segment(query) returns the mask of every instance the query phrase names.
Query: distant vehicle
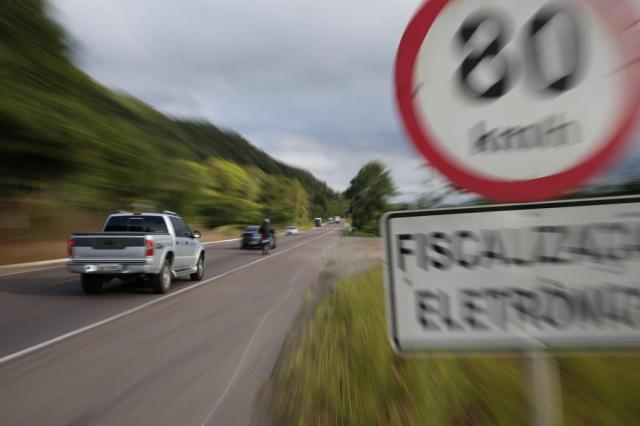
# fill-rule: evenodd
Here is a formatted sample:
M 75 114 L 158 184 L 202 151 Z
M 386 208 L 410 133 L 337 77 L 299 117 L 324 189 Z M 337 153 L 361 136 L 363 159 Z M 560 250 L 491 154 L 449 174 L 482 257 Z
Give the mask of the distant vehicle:
M 241 247 L 242 249 L 259 248 L 261 247 L 260 229 L 260 225 L 252 225 L 246 227 L 243 233 L 242 238 Z M 276 248 L 276 237 L 277 236 L 273 235 L 273 243 L 272 248 Z
M 104 284 L 113 278 L 136 277 L 147 278 L 152 289 L 157 293 L 167 293 L 175 276 L 188 274 L 191 280 L 198 281 L 204 277 L 204 267 L 205 251 L 199 239 L 202 235 L 197 231 L 192 231 L 183 219 L 173 212 L 166 211 L 161 213 L 131 213 L 123 212 L 109 215 L 100 233 L 82 233 L 72 234 L 68 241 L 68 251 L 69 261 L 66 268 L 73 273 L 80 273 L 82 289 L 89 294 L 100 293 Z
M 322 225 L 322 219 L 320 218 L 315 218 L 314 221 L 314 226 L 317 227 L 321 227 Z
M 244 249 L 250 248 L 259 247 L 260 243 L 260 238 L 259 227 L 257 224 L 252 226 L 247 226 L 243 232 L 242 237 L 241 248 Z
M 341 217 L 337 216 L 334 219 L 334 223 L 341 223 L 342 220 Z
M 299 232 L 298 228 L 295 226 L 290 226 L 286 228 L 285 234 L 288 235 L 297 235 Z

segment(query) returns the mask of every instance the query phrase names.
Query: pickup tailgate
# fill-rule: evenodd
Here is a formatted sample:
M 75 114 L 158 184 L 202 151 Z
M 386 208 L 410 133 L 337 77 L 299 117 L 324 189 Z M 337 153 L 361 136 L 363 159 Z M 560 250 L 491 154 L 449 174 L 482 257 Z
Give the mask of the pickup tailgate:
M 96 233 L 94 234 L 73 234 L 70 239 L 73 240 L 72 257 L 73 262 L 117 262 L 121 263 L 134 262 L 145 262 L 145 237 L 148 235 L 144 233 Z

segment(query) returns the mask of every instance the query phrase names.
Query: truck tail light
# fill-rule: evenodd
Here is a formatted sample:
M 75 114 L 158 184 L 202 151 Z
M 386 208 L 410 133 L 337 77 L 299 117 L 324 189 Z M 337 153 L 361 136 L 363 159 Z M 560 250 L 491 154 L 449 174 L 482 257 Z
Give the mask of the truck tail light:
M 145 241 L 145 256 L 150 257 L 154 256 L 154 243 L 152 239 L 148 238 L 146 238 Z
M 72 257 L 73 255 L 73 248 L 76 242 L 74 239 L 68 239 L 67 246 L 67 257 Z

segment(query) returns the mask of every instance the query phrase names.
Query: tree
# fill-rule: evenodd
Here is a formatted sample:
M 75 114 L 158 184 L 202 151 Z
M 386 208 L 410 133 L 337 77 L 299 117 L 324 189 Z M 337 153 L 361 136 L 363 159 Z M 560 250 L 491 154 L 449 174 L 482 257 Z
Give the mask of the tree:
M 310 203 L 308 194 L 298 180 L 279 176 L 266 176 L 264 182 L 263 196 L 262 200 L 264 216 L 269 218 L 275 223 L 286 226 L 309 221 L 309 211 Z
M 349 201 L 349 212 L 352 218 L 354 226 L 359 229 L 367 231 L 377 231 L 377 224 L 380 217 L 384 212 L 388 210 L 388 204 L 389 198 L 396 194 L 396 190 L 391 178 L 390 173 L 382 163 L 378 161 L 372 161 L 363 166 L 355 177 L 351 180 L 350 185 L 344 195 Z
M 212 158 L 207 162 L 209 175 L 209 187 L 219 193 L 252 201 L 256 201 L 260 194 L 260 183 L 250 175 L 247 171 L 237 164 L 229 161 L 216 158 Z
M 212 227 L 231 224 L 254 224 L 260 222 L 261 210 L 261 205 L 255 202 L 240 198 L 217 193 L 213 191 L 206 191 L 206 195 L 204 196 L 199 210 L 203 222 L 208 226 Z
M 205 189 L 201 182 L 206 180 L 207 174 L 207 170 L 205 166 L 193 161 L 179 159 L 171 161 L 170 166 L 163 170 L 162 182 L 159 180 L 153 183 L 152 187 L 163 188 L 155 196 L 158 205 L 160 209 L 167 209 L 175 211 L 179 211 L 181 215 L 196 218 L 199 212 L 198 210 L 199 204 L 203 199 L 205 194 Z
M 334 199 L 329 200 L 327 207 L 327 212 L 326 216 L 330 217 L 333 216 L 338 216 L 342 217 L 346 216 L 350 205 L 349 200 L 345 199 L 343 195 L 339 196 Z M 319 217 L 324 217 L 323 215 Z
M 311 213 L 326 212 L 328 204 L 339 195 L 309 172 L 279 162 L 238 134 L 204 121 L 177 119 L 165 115 L 130 95 L 112 91 L 96 82 L 72 63 L 74 47 L 62 28 L 49 17 L 47 0 L 3 1 L 3 12 L 0 16 L 0 159 L 0 196 L 18 199 L 35 196 L 61 202 L 80 208 L 106 212 L 136 204 L 171 209 L 194 221 L 216 225 L 225 224 L 254 223 L 271 210 L 285 222 L 307 222 Z M 282 179 L 272 186 L 262 184 L 268 175 Z M 282 197 L 290 201 L 287 208 L 281 209 L 274 203 Z M 271 191 L 270 205 L 266 206 L 262 192 L 265 188 Z

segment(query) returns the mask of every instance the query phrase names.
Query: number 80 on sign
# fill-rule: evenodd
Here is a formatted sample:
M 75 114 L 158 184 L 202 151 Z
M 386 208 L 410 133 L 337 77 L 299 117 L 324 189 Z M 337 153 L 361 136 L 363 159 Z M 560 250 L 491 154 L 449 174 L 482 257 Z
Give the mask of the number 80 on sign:
M 612 6 L 598 0 L 431 0 L 423 6 L 408 26 L 399 48 L 396 66 L 396 91 L 402 119 L 414 144 L 430 163 L 456 184 L 490 198 L 509 201 L 531 201 L 558 195 L 578 185 L 610 163 L 632 131 L 640 104 L 638 54 L 631 38 L 634 15 L 626 2 L 617 0 Z

